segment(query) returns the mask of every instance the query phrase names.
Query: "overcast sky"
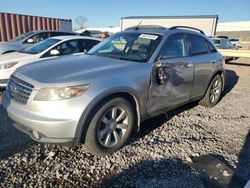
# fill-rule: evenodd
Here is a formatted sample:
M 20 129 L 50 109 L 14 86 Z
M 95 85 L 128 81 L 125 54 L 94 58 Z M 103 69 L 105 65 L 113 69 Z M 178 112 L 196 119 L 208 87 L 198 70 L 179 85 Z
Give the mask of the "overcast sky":
M 133 16 L 172 16 L 195 15 L 210 15 L 219 14 L 219 22 L 245 20 L 250 20 L 250 0 L 173 0 L 169 1 L 165 0 L 102 0 L 40 0 L 42 1 L 34 0 L 0 0 L 0 12 L 5 12 L 26 14 L 40 16 L 55 17 L 59 18 L 72 19 L 73 23 L 77 16 L 84 16 L 88 19 L 86 23 L 88 27 L 97 27 L 120 26 L 120 17 Z

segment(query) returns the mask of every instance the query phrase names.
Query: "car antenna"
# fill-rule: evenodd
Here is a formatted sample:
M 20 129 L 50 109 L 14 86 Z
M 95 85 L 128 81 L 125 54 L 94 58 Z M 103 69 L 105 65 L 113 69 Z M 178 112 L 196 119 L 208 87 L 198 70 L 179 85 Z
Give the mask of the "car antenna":
M 139 30 L 139 26 L 140 26 L 143 20 L 141 20 L 137 26 L 136 25 L 135 30 Z

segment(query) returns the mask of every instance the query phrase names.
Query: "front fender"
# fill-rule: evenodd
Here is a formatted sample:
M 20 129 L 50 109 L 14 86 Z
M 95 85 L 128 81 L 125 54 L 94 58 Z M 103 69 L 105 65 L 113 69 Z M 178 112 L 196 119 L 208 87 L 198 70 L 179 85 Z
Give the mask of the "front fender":
M 88 124 L 90 120 L 91 114 L 97 105 L 101 103 L 100 102 L 108 98 L 113 96 L 118 95 L 118 96 L 124 94 L 130 95 L 134 100 L 136 104 L 137 122 L 137 126 L 138 130 L 139 130 L 141 118 L 141 107 L 140 103 L 139 98 L 136 94 L 136 92 L 134 89 L 127 87 L 121 87 L 117 88 L 114 88 L 110 90 L 104 92 L 98 95 L 92 99 L 92 100 L 87 106 L 84 110 L 79 121 L 77 126 L 75 139 L 74 144 L 75 145 L 79 144 L 80 143 L 84 140 L 85 140 L 86 133 L 89 125 Z

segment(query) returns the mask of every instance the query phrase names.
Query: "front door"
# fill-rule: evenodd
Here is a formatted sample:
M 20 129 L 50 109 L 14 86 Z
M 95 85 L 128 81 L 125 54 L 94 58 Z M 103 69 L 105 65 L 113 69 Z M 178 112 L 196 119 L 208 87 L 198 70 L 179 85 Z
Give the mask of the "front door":
M 188 52 L 186 46 L 186 42 L 184 34 L 175 34 L 168 37 L 168 38 L 163 46 L 158 60 L 153 67 L 152 74 L 152 78 L 151 85 L 149 90 L 148 103 L 148 111 L 151 112 L 167 109 L 181 104 L 190 100 L 194 75 L 194 64 L 188 56 Z

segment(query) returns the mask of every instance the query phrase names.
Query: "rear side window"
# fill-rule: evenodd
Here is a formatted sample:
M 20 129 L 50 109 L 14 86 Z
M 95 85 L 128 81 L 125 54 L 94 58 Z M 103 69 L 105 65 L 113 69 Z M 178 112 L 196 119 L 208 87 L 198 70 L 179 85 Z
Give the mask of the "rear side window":
M 61 36 L 63 35 L 63 33 L 57 32 L 51 32 L 50 35 L 50 37 Z
M 74 33 L 60 32 L 51 32 L 50 35 L 50 37 L 59 36 L 72 35 L 76 35 Z
M 37 43 L 46 39 L 49 38 L 49 33 L 47 32 L 42 32 L 37 34 L 36 34 L 29 38 L 29 39 L 33 39 L 33 43 Z M 28 39 L 27 40 L 23 43 L 27 43 Z
M 161 53 L 161 57 L 162 59 L 173 58 L 179 58 L 187 56 L 187 52 L 185 43 L 185 39 L 183 34 L 176 34 L 171 36 L 167 39 L 167 40 L 165 44 L 163 45 Z
M 190 44 L 190 51 L 191 55 L 196 55 L 207 54 L 208 52 L 206 41 L 206 39 L 202 37 L 194 35 L 188 35 L 188 37 Z
M 76 35 L 76 34 L 72 32 L 73 33 L 67 32 L 62 32 L 62 35 Z
M 208 47 L 209 53 L 216 53 L 217 51 L 211 43 L 207 41 L 207 45 Z
M 83 51 L 88 51 L 93 47 L 99 43 L 100 41 L 88 39 L 83 39 L 85 40 L 80 40 L 81 48 L 82 46 Z

